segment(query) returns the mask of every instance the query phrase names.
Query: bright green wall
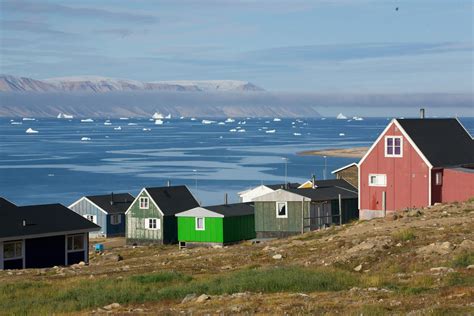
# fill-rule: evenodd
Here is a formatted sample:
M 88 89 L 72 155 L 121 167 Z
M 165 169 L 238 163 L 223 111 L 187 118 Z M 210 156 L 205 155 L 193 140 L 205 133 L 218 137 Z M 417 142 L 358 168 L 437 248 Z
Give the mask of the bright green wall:
M 223 218 L 210 218 L 212 217 L 205 218 L 205 230 L 200 231 L 195 229 L 195 217 L 178 217 L 178 240 L 186 242 L 209 242 L 222 243 L 224 242 L 223 225 Z

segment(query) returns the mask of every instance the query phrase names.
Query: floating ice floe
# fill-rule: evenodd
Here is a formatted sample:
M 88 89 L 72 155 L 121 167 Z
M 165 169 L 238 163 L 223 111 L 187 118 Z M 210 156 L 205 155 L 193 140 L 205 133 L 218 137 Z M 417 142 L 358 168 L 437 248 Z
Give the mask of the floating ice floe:
M 345 136 L 345 133 L 339 133 L 339 136 Z
M 126 125 L 131 126 L 135 126 L 138 124 L 134 123 L 129 123 Z
M 354 116 L 352 119 L 356 121 L 363 121 L 364 119 L 362 117 Z
M 19 122 L 13 121 L 9 124 L 14 125 L 22 125 L 22 122 Z
M 225 122 L 219 122 L 218 125 L 225 125 Z
M 186 117 L 182 116 L 181 115 L 180 120 L 182 120 Z
M 301 136 L 301 133 L 293 133 L 294 136 Z
M 151 129 L 149 128 L 144 128 L 141 130 L 146 131 L 151 131 Z
M 113 124 L 108 120 L 104 122 L 105 123 L 103 124 L 108 126 Z
M 123 120 L 129 120 L 129 118 L 127 117 L 121 117 L 118 119 Z
M 245 125 L 246 123 L 246 121 L 239 121 L 238 124 L 241 125 Z
M 94 120 L 89 118 L 87 119 L 81 119 L 81 122 L 86 123 L 94 122 Z
M 156 120 L 159 119 L 163 119 L 164 117 L 161 113 L 157 112 L 155 112 L 152 117 L 152 119 Z
M 237 132 L 237 129 L 233 128 L 234 129 L 230 129 L 229 132 Z
M 196 118 L 193 117 L 189 119 L 192 121 L 196 121 Z
M 269 128 L 267 127 L 262 127 L 263 130 L 267 130 Z
M 215 121 L 209 120 L 202 120 L 202 122 L 201 123 L 206 125 L 216 123 Z
M 345 119 L 343 120 L 347 119 L 347 117 L 341 113 L 339 113 L 336 118 L 339 119 Z
M 38 131 L 31 128 L 28 128 L 25 132 L 28 134 L 34 134 L 38 133 Z
M 322 117 L 321 120 L 326 120 L 326 118 L 324 117 Z
M 266 124 L 270 123 L 270 121 L 265 121 Z
M 59 119 L 73 119 L 73 115 L 63 114 L 64 113 L 59 113 L 57 117 Z
M 223 139 L 223 136 L 220 136 L 219 139 Z
M 171 119 L 172 118 L 171 114 L 169 114 L 164 118 L 167 119 Z
M 235 120 L 231 118 L 227 118 L 225 121 L 226 123 L 230 123 L 235 122 Z
M 238 132 L 246 132 L 246 130 L 244 129 L 239 129 Z
M 156 120 L 155 121 L 155 125 L 162 125 L 163 124 L 163 120 L 159 119 L 158 119 Z
M 25 121 L 34 121 L 37 119 L 33 118 L 24 117 L 22 120 Z
M 275 122 L 279 122 L 282 120 L 279 118 L 274 118 L 273 121 Z
M 266 130 L 265 133 L 267 133 L 271 134 L 276 132 L 276 130 L 274 129 L 270 130 Z
M 119 127 L 115 127 L 114 130 L 121 130 L 122 129 L 121 126 L 117 126 Z
M 81 141 L 91 141 L 91 138 L 87 137 L 83 137 L 82 136 Z

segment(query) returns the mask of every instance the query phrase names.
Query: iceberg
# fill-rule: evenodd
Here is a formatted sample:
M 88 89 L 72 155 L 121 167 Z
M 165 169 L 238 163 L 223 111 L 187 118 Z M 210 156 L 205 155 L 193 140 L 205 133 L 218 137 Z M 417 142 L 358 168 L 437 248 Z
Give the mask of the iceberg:
M 73 115 L 63 114 L 64 113 L 59 113 L 57 117 L 59 119 L 73 119 Z
M 196 118 L 193 117 L 189 120 L 193 121 L 196 121 Z
M 301 136 L 301 133 L 293 133 L 294 136 Z
M 182 116 L 180 118 L 181 120 L 185 118 L 186 117 Z
M 230 123 L 235 122 L 235 120 L 231 118 L 227 118 L 225 121 L 226 123 Z
M 164 117 L 161 113 L 157 112 L 155 112 L 152 117 L 152 118 L 156 120 L 157 119 L 163 119 Z
M 92 139 L 88 137 L 83 137 L 82 136 L 81 141 L 89 141 Z
M 151 129 L 149 128 L 144 128 L 141 130 L 146 131 L 151 131 Z
M 26 131 L 27 134 L 35 134 L 39 132 L 36 130 L 31 129 L 33 128 L 28 128 Z
M 81 122 L 86 123 L 94 122 L 94 120 L 89 118 L 87 119 L 81 119 Z
M 225 125 L 225 122 L 219 122 L 218 125 Z
M 12 120 L 11 125 L 22 125 L 22 122 L 17 122 L 13 121 Z
M 237 132 L 237 129 L 230 129 L 229 132 Z
M 279 118 L 274 118 L 273 121 L 275 122 L 279 122 L 282 120 Z
M 215 121 L 209 120 L 202 120 L 202 122 L 201 123 L 206 125 L 215 123 Z
M 25 117 L 21 120 L 26 121 L 35 121 L 35 118 L 31 118 Z
M 107 119 L 104 123 L 104 125 L 107 125 L 108 126 L 113 124 L 108 120 Z
M 167 119 L 171 119 L 172 118 L 171 114 L 169 114 L 164 118 Z
M 135 126 L 138 124 L 134 123 L 129 123 L 126 125 L 131 126 Z
M 244 129 L 239 129 L 238 132 L 246 132 L 246 130 Z
M 362 117 L 354 116 L 352 119 L 356 121 L 360 121 L 364 120 Z
M 125 117 L 121 117 L 118 119 L 123 120 L 129 120 L 129 118 Z
M 162 125 L 163 123 L 164 122 L 160 119 L 156 119 L 158 120 L 155 120 L 155 125 Z
M 275 133 L 277 131 L 274 129 L 270 130 L 266 130 L 265 132 L 271 134 Z
M 348 118 L 341 113 L 339 113 L 336 118 L 339 119 L 344 119 L 344 120 Z
M 114 130 L 119 130 L 123 129 L 119 126 L 117 127 L 115 127 Z
M 345 133 L 339 133 L 339 136 L 345 136 Z

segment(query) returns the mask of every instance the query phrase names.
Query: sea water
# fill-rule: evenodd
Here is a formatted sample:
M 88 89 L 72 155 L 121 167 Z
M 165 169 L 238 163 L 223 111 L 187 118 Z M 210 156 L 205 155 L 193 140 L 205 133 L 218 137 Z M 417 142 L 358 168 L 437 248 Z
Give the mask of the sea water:
M 282 118 L 280 122 L 267 118 L 237 119 L 233 122 L 211 119 L 217 123 L 202 124 L 202 119 L 165 119 L 163 125 L 156 125 L 148 119 L 109 119 L 112 125 L 103 125 L 107 119 L 94 118 L 94 122 L 82 122 L 78 119 L 39 118 L 18 124 L 12 124 L 11 120 L 22 122 L 21 118 L 0 118 L 0 195 L 18 204 L 62 203 L 67 205 L 85 195 L 106 194 L 113 192 L 129 192 L 136 195 L 143 187 L 165 186 L 169 180 L 172 185 L 187 185 L 203 205 L 223 203 L 225 193 L 229 194 L 229 202 L 238 202 L 237 192 L 262 184 L 307 181 L 314 173 L 317 179 L 332 178 L 331 171 L 360 159 L 310 156 L 298 156 L 297 152 L 316 149 L 370 146 L 390 121 L 386 118 L 367 118 L 363 121 L 327 119 L 294 119 Z M 474 118 L 460 119 L 469 132 L 474 133 Z M 29 128 L 36 130 L 36 134 L 24 133 Z M 246 132 L 229 132 L 243 128 Z M 275 133 L 265 133 L 273 129 Z

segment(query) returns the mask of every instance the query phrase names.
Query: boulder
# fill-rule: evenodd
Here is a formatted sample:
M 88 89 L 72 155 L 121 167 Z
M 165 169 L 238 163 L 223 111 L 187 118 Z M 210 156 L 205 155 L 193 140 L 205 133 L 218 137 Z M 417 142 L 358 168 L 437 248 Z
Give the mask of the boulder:
M 453 272 L 455 271 L 451 268 L 445 267 L 434 267 L 430 269 L 431 272 L 442 273 L 446 273 Z
M 204 303 L 206 301 L 211 299 L 211 297 L 206 294 L 204 294 L 200 295 L 196 300 L 196 303 Z
M 474 270 L 474 265 L 468 265 L 467 268 L 468 269 L 470 270 Z
M 189 294 L 185 296 L 185 297 L 181 302 L 181 304 L 184 304 L 189 302 L 195 299 L 196 298 L 196 294 L 192 293 L 194 294 Z
M 473 241 L 466 239 L 467 240 L 463 240 L 459 245 L 458 248 L 462 250 L 466 250 L 469 251 L 474 250 L 474 241 Z
M 354 271 L 359 272 L 362 270 L 362 264 L 360 264 L 354 268 Z
M 426 246 L 418 248 L 415 252 L 420 255 L 427 256 L 435 254 L 440 255 L 445 255 L 450 253 L 454 248 L 450 242 L 446 241 L 447 242 L 436 242 Z
M 123 260 L 123 257 L 121 255 L 117 254 L 110 253 L 103 256 L 103 258 L 105 261 L 118 262 Z
M 275 254 L 272 258 L 276 260 L 279 260 L 283 258 L 281 254 Z
M 113 303 L 108 305 L 107 305 L 103 307 L 103 309 L 108 310 L 116 309 L 121 307 L 122 306 L 118 303 Z

